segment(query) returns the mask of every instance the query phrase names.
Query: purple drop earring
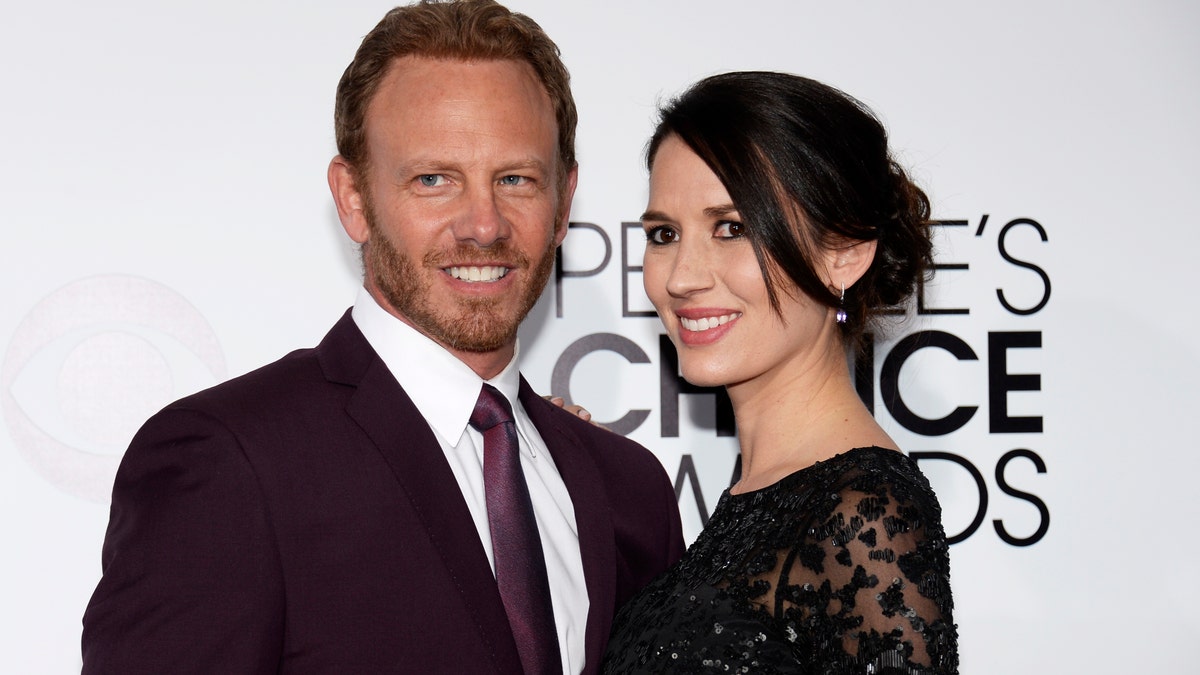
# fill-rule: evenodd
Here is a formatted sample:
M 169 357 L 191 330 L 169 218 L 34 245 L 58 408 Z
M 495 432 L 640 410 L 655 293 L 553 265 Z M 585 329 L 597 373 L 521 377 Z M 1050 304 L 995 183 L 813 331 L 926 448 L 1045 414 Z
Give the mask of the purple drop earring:
M 839 300 L 839 306 L 836 313 L 836 323 L 840 325 L 846 324 L 848 318 L 848 314 L 844 307 L 845 289 L 843 281 L 841 288 L 841 294 Z

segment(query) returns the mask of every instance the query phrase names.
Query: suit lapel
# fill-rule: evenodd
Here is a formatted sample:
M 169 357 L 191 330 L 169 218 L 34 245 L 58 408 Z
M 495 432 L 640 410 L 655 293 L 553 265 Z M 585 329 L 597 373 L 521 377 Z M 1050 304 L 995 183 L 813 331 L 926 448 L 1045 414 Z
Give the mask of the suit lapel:
M 596 672 L 613 619 L 616 587 L 615 538 L 608 500 L 603 488 L 598 468 L 579 437 L 563 423 L 563 412 L 536 395 L 522 376 L 519 398 L 547 446 L 572 499 L 579 536 L 579 543 L 589 602 L 589 610 L 585 638 L 586 672 Z
M 321 360 L 329 379 L 358 387 L 347 403 L 347 412 L 370 438 L 384 458 L 424 528 L 424 533 L 403 533 L 415 538 L 423 535 L 438 552 L 447 573 L 456 583 L 467 616 L 474 621 L 477 634 L 492 654 L 497 672 L 516 672 L 520 670 L 519 656 L 486 554 L 456 480 L 432 431 L 415 406 L 357 328 L 348 313 L 321 344 Z

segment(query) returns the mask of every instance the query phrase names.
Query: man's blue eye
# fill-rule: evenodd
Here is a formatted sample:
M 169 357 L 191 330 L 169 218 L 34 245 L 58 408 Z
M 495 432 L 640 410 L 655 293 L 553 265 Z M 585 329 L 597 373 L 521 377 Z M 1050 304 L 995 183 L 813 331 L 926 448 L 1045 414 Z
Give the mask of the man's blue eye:
M 438 185 L 442 178 L 440 175 L 432 174 L 419 176 L 419 180 L 423 186 L 430 187 L 434 187 Z
M 501 179 L 501 183 L 506 185 L 513 186 L 522 184 L 525 180 L 525 178 L 521 176 L 506 176 Z

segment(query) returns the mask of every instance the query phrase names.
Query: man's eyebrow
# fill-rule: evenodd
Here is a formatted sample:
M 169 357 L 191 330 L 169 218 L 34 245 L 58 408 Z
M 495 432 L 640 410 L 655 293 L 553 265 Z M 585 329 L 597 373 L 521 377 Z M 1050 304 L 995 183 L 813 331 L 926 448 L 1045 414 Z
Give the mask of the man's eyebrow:
M 413 174 L 432 174 L 448 170 L 452 168 L 452 164 L 444 161 L 440 161 L 432 159 L 414 159 L 396 167 L 397 173 L 402 175 Z
M 546 164 L 541 160 L 534 158 L 527 158 L 529 159 L 519 160 L 512 163 L 503 165 L 505 170 L 514 170 L 531 169 L 544 172 L 547 170 Z
M 401 172 L 410 173 L 433 173 L 450 170 L 457 170 L 463 165 L 461 161 L 431 157 L 427 158 L 415 158 L 398 167 Z M 544 173 L 548 172 L 547 164 L 536 158 L 530 157 L 501 164 L 497 170 L 500 173 L 531 170 Z

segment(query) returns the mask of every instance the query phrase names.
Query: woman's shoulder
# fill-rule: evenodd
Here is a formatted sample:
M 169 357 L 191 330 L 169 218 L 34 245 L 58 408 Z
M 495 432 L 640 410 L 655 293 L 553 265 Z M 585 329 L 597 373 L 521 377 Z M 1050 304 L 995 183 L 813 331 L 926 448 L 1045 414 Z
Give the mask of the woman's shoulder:
M 861 512 L 883 509 L 891 513 L 902 511 L 921 520 L 940 521 L 941 510 L 934 491 L 914 460 L 897 450 L 873 446 L 849 449 L 787 476 L 774 486 L 778 498 L 789 501 L 801 497 L 805 506 L 818 516 L 835 511 Z
M 915 462 L 901 451 L 877 446 L 868 446 L 849 449 L 797 471 L 780 481 L 780 486 L 797 483 L 822 484 L 835 488 L 863 489 L 873 485 L 883 488 L 892 486 L 906 490 L 916 489 L 929 492 L 929 483 Z

